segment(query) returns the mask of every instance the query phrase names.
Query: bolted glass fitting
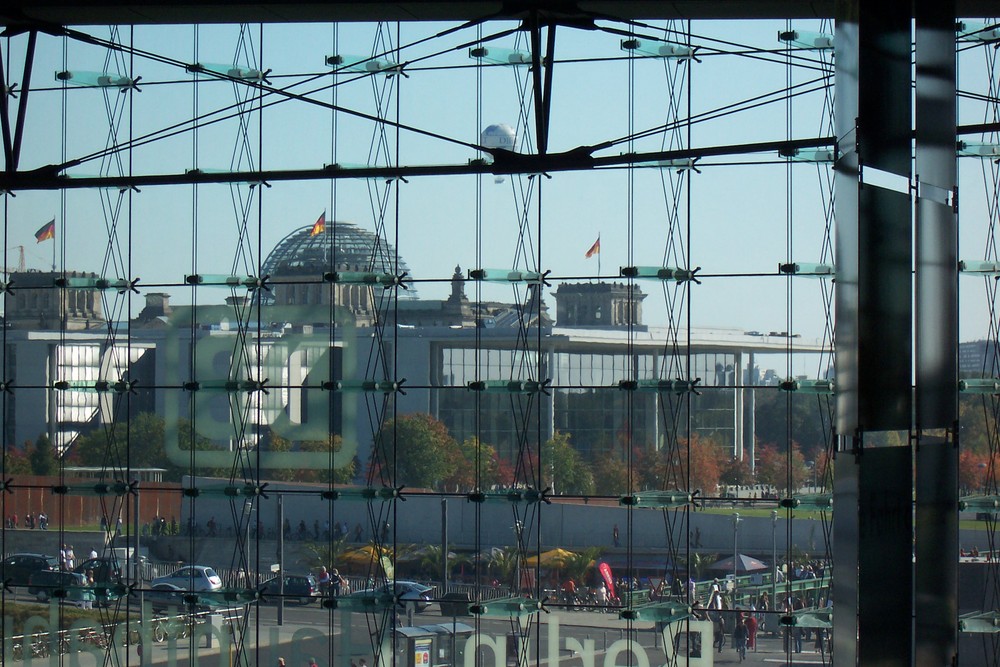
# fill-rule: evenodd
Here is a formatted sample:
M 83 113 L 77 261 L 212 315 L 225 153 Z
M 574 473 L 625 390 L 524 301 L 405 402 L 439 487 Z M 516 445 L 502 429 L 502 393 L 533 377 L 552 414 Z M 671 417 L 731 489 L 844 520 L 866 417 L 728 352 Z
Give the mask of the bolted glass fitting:
M 802 30 L 791 30 L 778 32 L 778 41 L 804 49 L 815 50 L 829 50 L 834 48 L 834 39 L 833 35 Z
M 656 490 L 645 490 L 629 495 L 619 497 L 619 504 L 623 506 L 661 509 L 678 508 L 688 505 L 691 501 L 691 493 L 679 490 L 660 491 Z
M 650 38 L 629 38 L 621 41 L 621 49 L 641 56 L 660 58 L 693 58 L 695 49 L 687 45 Z
M 530 52 L 512 49 L 490 46 L 491 47 L 480 46 L 469 49 L 469 57 L 472 59 L 499 65 L 517 65 L 530 64 L 532 59 Z

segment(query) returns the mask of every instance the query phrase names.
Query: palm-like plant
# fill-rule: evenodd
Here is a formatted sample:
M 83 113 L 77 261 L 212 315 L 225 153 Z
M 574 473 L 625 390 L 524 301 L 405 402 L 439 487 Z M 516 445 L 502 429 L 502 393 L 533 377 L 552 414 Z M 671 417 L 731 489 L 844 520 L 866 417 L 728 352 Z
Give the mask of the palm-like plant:
M 507 547 L 502 549 L 495 549 L 491 554 L 489 560 L 489 566 L 497 578 L 502 581 L 514 584 L 515 574 L 518 568 L 520 557 L 518 550 L 511 547 Z
M 579 552 L 565 558 L 562 564 L 562 569 L 568 577 L 578 582 L 584 581 L 587 571 L 596 564 L 596 561 L 601 553 L 601 549 L 596 547 L 589 547 Z

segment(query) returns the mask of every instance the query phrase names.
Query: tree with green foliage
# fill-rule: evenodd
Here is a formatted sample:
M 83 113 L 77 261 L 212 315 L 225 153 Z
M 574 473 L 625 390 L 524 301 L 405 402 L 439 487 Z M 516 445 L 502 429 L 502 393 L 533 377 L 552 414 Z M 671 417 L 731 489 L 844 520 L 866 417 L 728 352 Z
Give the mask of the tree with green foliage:
M 377 439 L 370 462 L 369 476 L 388 485 L 433 489 L 439 489 L 455 472 L 460 454 L 456 443 L 443 423 L 427 414 L 416 413 L 401 416 L 386 423 Z
M 353 458 L 342 466 L 331 468 L 327 465 L 319 468 L 270 468 L 264 474 L 271 479 L 283 481 L 335 483 L 352 483 L 357 470 L 357 461 Z M 269 428 L 263 428 L 258 441 L 258 447 L 263 450 L 275 452 L 293 452 L 293 451 L 328 454 L 330 464 L 333 460 L 333 454 L 340 451 L 343 445 L 341 436 L 332 434 L 326 440 L 294 442 L 278 434 Z
M 562 569 L 567 576 L 577 582 L 582 583 L 587 580 L 587 572 L 592 568 L 596 566 L 596 562 L 601 553 L 601 549 L 597 547 L 587 547 L 577 552 L 573 552 L 572 556 L 567 556 L 562 562 Z
M 34 475 L 48 476 L 55 474 L 57 470 L 57 463 L 54 448 L 47 434 L 42 433 L 35 442 L 30 455 L 31 470 Z
M 629 488 L 630 472 L 629 467 L 625 461 L 615 458 L 601 464 L 600 473 L 594 476 L 596 493 L 600 495 L 608 496 L 623 495 Z M 634 478 L 634 474 L 630 477 Z
M 754 474 L 750 467 L 748 460 L 744 459 L 730 458 L 722 463 L 721 469 L 720 482 L 726 485 L 749 485 L 754 483 Z
M 154 413 L 141 413 L 127 423 L 106 424 L 76 439 L 69 453 L 73 461 L 80 465 L 105 468 L 109 470 L 131 468 L 161 468 L 165 470 L 164 477 L 165 481 L 179 481 L 189 470 L 188 466 L 174 464 L 167 458 L 165 446 L 166 426 L 164 418 Z M 208 439 L 196 434 L 187 420 L 178 420 L 179 445 L 182 449 L 193 448 L 198 451 L 216 449 Z M 226 473 L 214 470 L 202 471 L 208 474 Z
M 595 490 L 594 474 L 581 456 L 571 444 L 569 434 L 556 431 L 551 439 L 545 442 L 542 447 L 541 470 L 543 485 L 558 494 L 581 495 L 592 495 Z

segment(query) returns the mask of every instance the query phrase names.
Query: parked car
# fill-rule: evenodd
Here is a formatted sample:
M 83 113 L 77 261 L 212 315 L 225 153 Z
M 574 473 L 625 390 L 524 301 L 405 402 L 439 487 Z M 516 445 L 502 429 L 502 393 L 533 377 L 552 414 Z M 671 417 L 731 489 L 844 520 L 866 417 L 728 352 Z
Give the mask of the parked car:
M 56 557 L 37 553 L 16 553 L 4 559 L 0 564 L 0 581 L 7 582 L 12 586 L 28 586 L 30 577 L 35 572 L 46 570 L 59 570 L 59 562 Z
M 284 598 L 296 598 L 303 604 L 307 604 L 320 597 L 321 593 L 316 579 L 313 575 L 290 574 L 284 576 Z M 258 589 L 261 594 L 270 597 L 269 601 L 277 601 L 280 587 L 280 577 L 275 577 L 261 583 Z
M 125 582 L 126 577 L 116 558 L 112 557 L 99 557 L 86 560 L 74 568 L 73 572 L 85 576 L 90 572 L 93 577 L 96 599 L 100 604 L 107 604 L 117 600 L 120 596 L 116 589 Z
M 53 597 L 61 597 L 72 603 L 80 604 L 85 601 L 94 602 L 94 594 L 87 586 L 87 580 L 85 576 L 74 572 L 51 570 L 40 570 L 31 575 L 28 586 L 28 593 L 35 596 L 41 602 L 46 602 Z
M 152 610 L 156 613 L 161 613 L 169 611 L 179 611 L 184 609 L 186 604 L 184 598 L 187 593 L 180 587 L 176 585 L 168 583 L 159 583 L 151 586 L 150 590 L 144 592 L 143 596 L 143 600 L 149 603 Z
M 74 568 L 74 572 L 86 575 L 88 570 L 92 572 L 95 585 L 110 585 L 122 583 L 125 577 L 121 566 L 115 557 L 98 557 L 84 561 Z
M 152 580 L 152 586 L 165 583 L 174 585 L 186 592 L 201 592 L 218 590 L 222 588 L 222 580 L 211 567 L 196 565 L 183 567 L 168 575 L 158 577 Z
M 421 612 L 427 608 L 432 600 L 432 587 L 412 581 L 405 581 L 397 580 L 372 589 L 363 590 L 352 594 L 351 596 L 390 595 L 397 599 L 400 608 L 405 609 L 408 603 L 414 603 L 416 611 Z

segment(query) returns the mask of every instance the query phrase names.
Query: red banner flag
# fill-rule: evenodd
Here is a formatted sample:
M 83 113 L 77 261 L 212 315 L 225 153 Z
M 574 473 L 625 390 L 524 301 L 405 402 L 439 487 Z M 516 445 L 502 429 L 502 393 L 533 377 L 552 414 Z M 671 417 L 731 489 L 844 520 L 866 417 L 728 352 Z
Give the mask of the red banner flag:
M 609 599 L 612 599 L 616 597 L 611 568 L 607 562 L 601 562 L 598 567 L 598 569 L 608 589 Z
M 596 254 L 600 254 L 600 236 L 598 238 L 586 253 L 584 257 L 589 258 Z
M 314 224 L 311 229 L 310 236 L 315 236 L 321 234 L 325 231 L 326 220 L 325 219 L 326 211 L 324 211 Z

